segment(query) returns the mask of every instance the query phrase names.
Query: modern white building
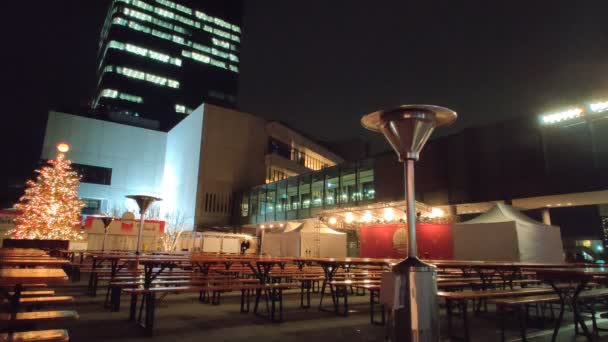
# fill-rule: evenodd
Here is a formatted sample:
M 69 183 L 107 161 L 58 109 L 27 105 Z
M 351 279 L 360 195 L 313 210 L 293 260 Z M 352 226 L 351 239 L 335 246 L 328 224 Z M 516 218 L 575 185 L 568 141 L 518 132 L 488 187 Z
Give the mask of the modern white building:
M 310 139 L 278 122 L 270 122 L 250 114 L 203 103 L 170 131 L 164 132 L 86 117 L 52 111 L 49 113 L 41 159 L 50 159 L 55 157 L 57 143 L 66 142 L 72 146 L 68 156 L 83 176 L 80 189 L 80 197 L 86 202 L 85 214 L 104 212 L 120 214 L 125 211 L 138 211 L 135 202 L 126 198 L 126 195 L 145 194 L 163 198 L 157 205 L 160 210 L 161 217 L 166 213 L 179 214 L 187 218 L 188 222 L 200 228 L 230 225 L 233 208 L 239 205 L 236 194 L 253 186 L 341 163 L 341 158 Z

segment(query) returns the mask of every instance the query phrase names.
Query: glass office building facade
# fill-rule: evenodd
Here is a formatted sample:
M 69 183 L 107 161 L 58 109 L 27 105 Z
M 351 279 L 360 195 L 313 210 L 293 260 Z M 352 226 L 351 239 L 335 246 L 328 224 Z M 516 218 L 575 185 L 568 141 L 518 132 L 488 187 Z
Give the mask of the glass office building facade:
M 159 121 L 162 129 L 169 129 L 203 102 L 215 104 L 226 107 L 234 107 L 236 103 L 240 59 L 242 5 L 240 1 L 206 0 L 202 1 L 182 0 L 114 0 L 111 4 L 100 38 L 98 57 L 98 84 L 92 103 L 94 109 L 122 112 L 127 115 L 138 116 Z
M 243 221 L 254 224 L 268 222 L 309 218 L 314 216 L 322 210 L 339 207 L 349 207 L 373 202 L 375 198 L 374 173 L 373 158 L 355 163 L 345 163 L 313 172 L 303 174 L 263 185 L 258 186 L 243 194 L 240 207 L 240 215 Z

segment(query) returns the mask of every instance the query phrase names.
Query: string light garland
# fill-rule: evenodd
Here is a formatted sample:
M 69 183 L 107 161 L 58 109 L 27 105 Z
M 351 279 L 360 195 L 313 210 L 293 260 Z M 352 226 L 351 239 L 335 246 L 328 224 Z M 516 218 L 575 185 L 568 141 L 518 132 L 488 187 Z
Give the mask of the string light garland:
M 35 171 L 38 175 L 35 180 L 29 180 L 26 184 L 25 192 L 14 208 L 23 213 L 15 218 L 15 229 L 9 230 L 8 235 L 15 239 L 79 240 L 83 238 L 79 230 L 81 210 L 85 205 L 78 197 L 78 190 L 80 182 L 80 177 L 77 172 L 72 169 L 70 160 L 65 157 L 65 153 L 70 149 L 64 142 L 57 146 L 58 152 L 55 160 L 49 160 L 45 166 Z

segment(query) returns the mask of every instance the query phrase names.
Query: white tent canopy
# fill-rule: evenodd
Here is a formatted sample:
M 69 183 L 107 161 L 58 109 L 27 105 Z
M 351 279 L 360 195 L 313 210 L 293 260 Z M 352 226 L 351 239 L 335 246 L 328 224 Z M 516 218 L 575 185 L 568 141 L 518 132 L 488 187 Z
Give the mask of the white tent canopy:
M 319 257 L 330 257 L 341 258 L 346 257 L 346 234 L 334 230 L 321 223 L 316 219 L 309 219 L 302 222 L 290 222 L 282 232 L 274 233 L 265 232 L 262 248 L 264 254 L 275 256 L 285 256 L 308 257 L 315 256 L 318 244 L 319 248 Z
M 559 227 L 544 224 L 530 218 L 508 205 L 499 203 L 489 211 L 471 220 L 453 226 L 454 258 L 458 260 L 510 261 L 525 262 L 538 262 L 547 263 L 564 261 L 563 246 Z

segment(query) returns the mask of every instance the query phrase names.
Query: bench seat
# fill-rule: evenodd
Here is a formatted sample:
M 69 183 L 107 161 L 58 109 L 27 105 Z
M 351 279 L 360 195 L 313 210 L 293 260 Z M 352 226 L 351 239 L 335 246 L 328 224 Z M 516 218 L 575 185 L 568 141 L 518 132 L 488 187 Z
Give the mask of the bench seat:
M 78 319 L 79 317 L 76 311 L 70 310 L 64 310 L 62 311 L 47 311 L 25 312 L 19 312 L 14 314 L 4 313 L 0 313 L 0 321 L 4 325 L 14 325 L 27 324 L 62 321 L 68 321 Z
M 0 334 L 0 342 L 65 342 L 69 341 L 69 336 L 67 330 L 61 329 L 55 329 L 53 330 L 45 330 L 33 331 L 17 332 Z

